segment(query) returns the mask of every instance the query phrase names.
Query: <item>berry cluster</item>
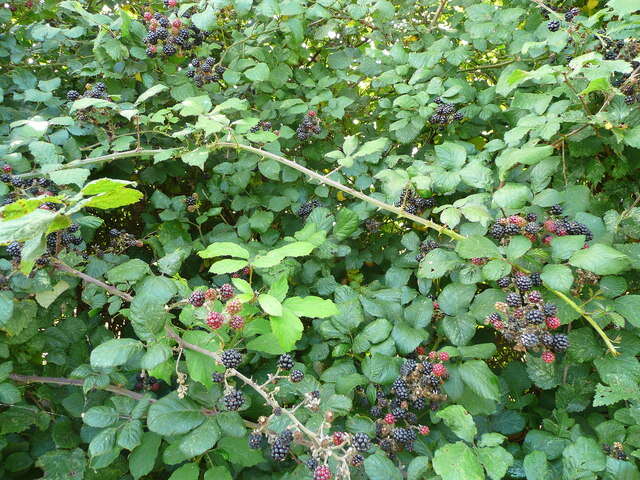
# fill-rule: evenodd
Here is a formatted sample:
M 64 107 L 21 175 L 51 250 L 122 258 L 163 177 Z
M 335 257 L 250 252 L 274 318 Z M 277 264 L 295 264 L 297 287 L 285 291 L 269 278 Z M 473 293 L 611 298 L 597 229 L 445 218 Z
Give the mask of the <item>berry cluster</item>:
M 109 233 L 111 247 L 118 251 L 122 251 L 133 246 L 140 247 L 144 246 L 142 240 L 138 239 L 133 235 L 123 230 L 120 230 L 115 228 L 111 228 L 108 233 Z
M 604 46 L 600 46 L 600 48 L 604 49 L 604 60 L 614 60 L 619 59 L 632 62 L 632 66 L 635 70 L 633 63 L 637 66 L 637 62 L 634 61 L 640 52 L 640 43 L 635 39 L 631 38 L 614 40 L 606 36 L 605 31 L 599 31 L 600 39 L 604 42 Z
M 52 255 L 56 255 L 64 249 L 74 246 L 76 247 L 83 243 L 81 236 L 75 236 L 79 231 L 79 224 L 71 224 L 68 228 L 51 233 L 47 235 L 46 242 L 48 253 Z
M 192 78 L 194 83 L 198 87 L 202 87 L 207 84 L 221 80 L 226 69 L 223 65 L 217 64 L 213 57 L 199 58 L 194 56 L 189 64 L 189 69 L 186 74 L 188 78 Z
M 201 290 L 197 290 L 192 293 L 188 299 L 188 302 L 195 307 L 206 307 L 205 320 L 206 325 L 213 330 L 217 330 L 226 324 L 231 328 L 235 330 L 239 330 L 243 328 L 245 324 L 244 318 L 239 314 L 243 307 L 242 303 L 237 298 L 233 298 L 235 294 L 233 286 L 229 284 L 224 284 L 219 288 L 210 288 L 205 291 Z M 225 302 L 221 312 L 213 308 L 217 305 L 221 305 L 221 302 Z
M 408 213 L 413 214 L 418 214 L 429 208 L 433 208 L 435 205 L 435 197 L 424 198 L 416 194 L 415 190 L 408 188 L 404 188 L 400 195 L 400 199 L 396 201 L 394 205 L 401 208 Z
M 624 461 L 628 460 L 628 455 L 624 452 L 624 448 L 621 442 L 615 442 L 611 445 L 607 444 L 602 445 L 603 452 L 612 457 L 616 459 Z
M 77 90 L 69 90 L 66 95 L 68 101 L 75 101 L 81 98 L 89 98 L 104 99 L 108 99 L 109 97 L 107 93 L 106 85 L 102 82 L 98 82 L 94 85 L 87 85 L 85 93 L 81 95 Z
M 2 200 L 1 205 L 8 205 L 22 198 L 27 198 L 45 196 L 52 196 L 57 193 L 57 189 L 51 181 L 43 177 L 34 177 L 24 178 L 12 174 L 12 167 L 7 164 L 2 166 L 2 174 L 0 174 L 0 181 L 8 185 L 13 190 Z M 49 210 L 57 210 L 63 206 L 61 203 L 43 201 L 38 208 Z
M 444 363 L 449 360 L 449 355 L 445 352 L 431 352 L 427 355 L 418 355 L 405 361 L 400 370 L 400 375 L 393 383 L 390 390 L 387 394 L 381 387 L 377 387 L 376 398 L 376 403 L 370 410 L 371 415 L 376 418 L 376 437 L 374 441 L 381 449 L 389 454 L 402 450 L 411 451 L 418 433 L 427 434 L 429 430 L 418 424 L 418 413 L 428 407 L 432 410 L 438 409 L 441 402 L 447 399 L 441 388 L 449 374 Z
M 440 97 L 435 97 L 433 101 L 438 105 L 435 110 L 435 113 L 430 117 L 429 122 L 433 125 L 447 125 L 454 121 L 460 121 L 464 119 L 464 117 L 462 113 L 458 111 L 454 105 L 445 103 Z
M 317 116 L 317 112 L 313 110 L 309 110 L 302 120 L 298 126 L 296 130 L 297 138 L 302 141 L 309 139 L 312 135 L 321 133 L 320 121 Z
M 562 324 L 557 316 L 557 308 L 555 304 L 544 302 L 539 291 L 532 290 L 533 286 L 539 284 L 539 276 L 519 274 L 512 277 L 504 277 L 498 281 L 498 285 L 506 289 L 513 283 L 517 289 L 510 289 L 506 295 L 505 302 L 496 302 L 495 307 L 498 311 L 486 316 L 485 323 L 490 325 L 500 333 L 508 342 L 514 345 L 514 349 L 520 351 L 536 351 L 543 350 L 541 358 L 547 363 L 552 363 L 555 359 L 555 353 L 564 352 L 569 346 L 568 337 L 564 334 L 551 332 L 559 328 Z
M 134 390 L 139 391 L 148 390 L 154 392 L 158 392 L 162 386 L 161 381 L 156 378 L 152 376 L 148 376 L 143 373 L 139 373 L 141 374 L 136 375 L 136 382 L 134 386 Z
M 430 239 L 421 243 L 419 247 L 419 252 L 416 256 L 416 261 L 419 262 L 430 252 L 434 250 L 440 246 L 436 241 Z
M 146 54 L 152 58 L 156 56 L 160 53 L 165 57 L 169 57 L 177 54 L 182 54 L 202 44 L 211 33 L 202 31 L 193 24 L 189 24 L 188 20 L 191 16 L 191 12 L 185 12 L 180 19 L 176 15 L 166 16 L 159 12 L 153 12 L 148 9 L 143 16 L 148 32 L 143 41 L 147 45 Z M 174 3 L 174 0 L 170 0 L 170 3 Z
M 538 220 L 537 214 L 530 213 L 523 215 L 512 215 L 508 217 L 499 218 L 489 229 L 489 235 L 503 244 L 508 244 L 512 236 L 519 235 L 523 235 L 533 242 L 540 240 L 545 244 L 550 244 L 554 236 L 579 235 L 584 235 L 587 242 L 593 240 L 593 234 L 587 226 L 579 222 L 573 221 L 567 217 L 562 215 L 563 210 L 560 205 L 553 205 L 549 211 L 549 216 L 545 218 L 542 222 Z
M 300 218 L 306 219 L 313 210 L 321 205 L 317 199 L 307 201 L 303 203 L 296 213 Z
M 619 87 L 622 94 L 625 96 L 624 101 L 627 105 L 631 105 L 637 102 L 640 103 L 640 93 L 636 82 L 628 82 L 631 77 L 631 72 L 625 73 L 615 72 L 611 81 L 611 84 L 615 87 Z M 634 71 L 640 66 L 640 62 L 636 61 L 631 61 L 631 65 Z
M 244 402 L 244 394 L 240 390 L 232 389 L 223 397 L 223 401 L 225 406 L 227 410 L 231 411 L 235 411 L 239 409 L 243 406 Z
M 250 129 L 251 134 L 252 133 L 256 133 L 261 130 L 266 131 L 270 131 L 272 127 L 272 126 L 271 122 L 267 121 L 260 121 Z
M 196 210 L 197 210 L 199 203 L 199 198 L 198 194 L 194 192 L 192 195 L 186 197 L 184 203 L 185 201 L 186 208 L 188 212 L 192 212 Z

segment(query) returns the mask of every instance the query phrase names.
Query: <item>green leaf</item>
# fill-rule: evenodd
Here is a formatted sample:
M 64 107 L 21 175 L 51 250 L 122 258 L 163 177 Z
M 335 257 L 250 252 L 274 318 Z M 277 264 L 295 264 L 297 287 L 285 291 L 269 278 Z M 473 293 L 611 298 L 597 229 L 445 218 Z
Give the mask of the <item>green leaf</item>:
M 526 475 L 527 480 L 545 480 L 549 478 L 549 467 L 546 456 L 542 451 L 535 450 L 524 457 L 523 465 Z
M 247 260 L 229 259 L 225 259 L 214 263 L 210 268 L 209 272 L 216 274 L 221 274 L 232 273 L 240 270 L 249 264 Z
M 161 442 L 161 437 L 155 433 L 151 432 L 144 432 L 140 445 L 136 447 L 129 457 L 129 468 L 132 475 L 136 480 L 150 473 L 154 467 L 157 455 Z
M 285 351 L 289 351 L 293 350 L 297 341 L 301 339 L 304 328 L 303 324 L 297 316 L 287 308 L 282 308 L 282 316 L 270 316 L 270 322 L 272 331 L 276 338 L 280 347 Z
M 118 414 L 113 408 L 105 406 L 95 406 L 83 413 L 83 420 L 85 424 L 91 426 L 91 427 L 102 428 L 112 425 L 118 420 Z
M 576 441 L 565 448 L 562 454 L 562 459 L 564 470 L 564 474 L 569 478 L 586 478 L 588 474 L 599 472 L 605 469 L 605 455 L 602 449 L 594 439 L 585 437 L 578 437 Z
M 234 243 L 228 242 L 217 242 L 212 244 L 211 244 L 205 249 L 198 252 L 198 255 L 202 258 L 212 258 L 222 256 L 230 256 L 245 259 L 249 259 L 249 252 L 244 248 Z
M 491 258 L 496 258 L 501 257 L 500 253 L 496 245 L 492 241 L 485 237 L 477 235 L 479 236 L 470 236 L 460 240 L 456 246 L 456 251 L 460 257 L 468 259 L 473 258 L 480 258 L 484 257 Z
M 198 406 L 188 399 L 179 399 L 176 392 L 172 392 L 151 405 L 148 413 L 147 422 L 148 428 L 153 432 L 163 435 L 175 435 L 184 434 L 192 430 L 204 422 L 205 417 Z
M 460 438 L 471 443 L 477 434 L 477 429 L 472 416 L 460 405 L 451 405 L 436 413 L 437 417 L 442 419 L 447 426 Z
M 570 289 L 573 283 L 573 277 L 570 267 L 564 265 L 551 264 L 553 265 L 545 265 L 541 277 L 545 285 L 551 288 L 564 292 L 569 292 Z
M 459 370 L 460 375 L 464 383 L 479 396 L 491 400 L 497 401 L 501 398 L 498 377 L 492 372 L 484 361 L 478 360 L 464 362 L 460 365 Z
M 512 454 L 500 446 L 493 447 L 479 448 L 477 451 L 478 457 L 480 461 L 484 466 L 490 479 L 495 480 L 499 480 L 503 478 L 512 464 L 514 460 Z
M 506 183 L 503 187 L 495 192 L 493 196 L 493 200 L 499 207 L 507 209 L 519 209 L 523 207 L 532 200 L 533 195 L 530 189 L 527 185 L 514 183 Z
M 625 317 L 628 322 L 636 328 L 640 328 L 640 295 L 625 295 L 615 299 L 614 303 L 616 311 Z
M 259 63 L 254 66 L 248 69 L 244 72 L 245 76 L 251 81 L 256 82 L 264 81 L 268 80 L 270 74 L 270 70 L 267 64 L 263 63 Z
M 212 379 L 212 375 L 216 370 L 215 360 L 208 356 L 196 351 L 187 349 L 185 353 L 188 371 L 192 378 L 209 388 L 213 385 Z M 185 341 L 196 345 L 210 351 L 217 351 L 221 348 L 218 338 L 207 332 L 200 330 L 192 330 L 184 333 L 183 338 Z
M 205 420 L 205 422 L 182 438 L 177 445 L 180 451 L 185 455 L 187 459 L 201 455 L 214 447 L 221 435 L 220 428 L 215 418 L 211 417 Z
M 289 309 L 299 317 L 318 318 L 325 318 L 330 317 L 339 313 L 339 311 L 335 304 L 330 300 L 314 296 L 308 296 L 306 297 L 292 297 L 288 298 L 284 301 L 283 305 Z
M 341 208 L 336 215 L 336 222 L 333 228 L 333 234 L 338 241 L 344 240 L 350 236 L 358 227 L 359 219 L 356 213 L 346 208 Z
M 113 268 L 107 272 L 107 280 L 112 283 L 135 282 L 141 279 L 152 272 L 151 271 L 147 263 L 139 259 L 132 259 Z
M 141 342 L 131 338 L 121 338 L 107 341 L 99 345 L 91 352 L 90 359 L 92 367 L 97 368 L 109 368 L 125 364 L 133 355 L 142 350 L 143 346 Z
M 407 468 L 407 480 L 420 480 L 425 478 L 425 474 L 429 471 L 430 467 L 430 461 L 429 457 L 423 456 L 419 456 L 412 459 Z
M 226 467 L 222 466 L 213 466 L 204 474 L 204 480 L 232 480 L 232 477 Z
M 572 236 L 554 237 L 551 243 L 553 257 L 563 260 L 569 259 L 573 253 L 583 248 L 585 241 L 585 235 L 579 235 L 575 236 L 571 235 Z
M 123 187 L 99 194 L 89 199 L 84 203 L 84 207 L 90 207 L 102 209 L 108 209 L 120 207 L 132 204 L 137 202 L 144 197 L 142 192 L 128 188 Z
M 485 477 L 482 466 L 473 451 L 468 446 L 461 442 L 457 442 L 452 444 L 446 444 L 436 451 L 433 460 L 433 467 L 436 473 L 441 476 L 442 480 L 485 480 Z
M 303 241 L 299 242 L 295 242 L 276 249 L 272 250 L 265 254 L 256 256 L 254 260 L 251 264 L 257 268 L 266 268 L 274 266 L 280 263 L 285 258 L 288 256 L 298 257 L 308 255 L 316 246 L 311 243 Z
M 592 245 L 586 249 L 580 250 L 574 253 L 568 261 L 573 266 L 587 270 L 600 275 L 612 275 L 617 274 L 629 268 L 629 258 L 624 254 L 606 245 L 597 243 Z
M 264 459 L 261 451 L 250 449 L 246 438 L 224 437 L 218 442 L 218 448 L 224 452 L 230 462 L 236 465 L 244 467 L 250 467 L 262 462 Z
M 124 424 L 117 434 L 117 445 L 130 451 L 136 448 L 141 442 L 143 432 L 142 423 L 138 420 L 130 420 Z
M 638 12 L 638 4 L 633 0 L 610 0 L 606 3 L 620 16 L 625 16 L 634 12 Z
M 268 294 L 260 294 L 258 297 L 258 301 L 262 309 L 268 314 L 274 316 L 282 316 L 283 312 L 282 304 L 278 300 L 272 296 Z
M 451 170 L 457 170 L 461 169 L 465 162 L 467 156 L 465 148 L 458 144 L 450 142 L 445 142 L 435 147 L 436 156 L 439 164 L 445 168 Z
M 366 357 L 362 363 L 362 370 L 364 375 L 373 383 L 388 384 L 392 383 L 394 379 L 398 376 L 400 367 L 402 360 L 396 357 L 391 357 L 377 353 L 374 353 L 373 355 Z
M 372 480 L 402 480 L 403 476 L 399 469 L 394 464 L 392 461 L 382 454 L 377 453 L 367 457 L 364 463 L 364 467 L 368 478 Z
M 164 91 L 168 90 L 167 86 L 160 84 L 155 84 L 140 95 L 135 102 L 135 105 L 138 105 Z
M 83 478 L 87 465 L 84 451 L 79 448 L 72 450 L 49 450 L 37 459 L 36 465 L 44 471 L 44 475 L 43 480 L 67 480 L 71 478 Z
M 173 472 L 170 476 L 168 480 L 198 480 L 200 471 L 198 463 L 188 463 L 183 465 Z
M 199 148 L 186 153 L 182 154 L 181 158 L 186 164 L 199 167 L 200 169 L 204 170 L 204 165 L 209 155 L 209 150 L 205 147 L 199 147 Z
M 89 169 L 79 168 L 71 168 L 48 173 L 51 180 L 58 185 L 63 185 L 74 184 L 79 187 L 83 186 L 90 173 Z
M 506 249 L 507 258 L 510 260 L 515 260 L 521 257 L 530 249 L 532 245 L 531 241 L 527 238 L 523 236 L 513 236 L 510 240 L 508 245 Z

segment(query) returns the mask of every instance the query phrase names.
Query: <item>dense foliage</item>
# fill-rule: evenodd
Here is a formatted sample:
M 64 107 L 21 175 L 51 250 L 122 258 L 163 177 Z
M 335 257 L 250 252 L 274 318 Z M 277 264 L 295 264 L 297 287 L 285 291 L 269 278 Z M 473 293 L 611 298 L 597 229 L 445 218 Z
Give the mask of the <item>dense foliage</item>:
M 374 480 L 589 479 L 638 480 L 640 451 L 640 195 L 640 6 L 637 0 L 544 3 L 540 0 L 349 0 L 203 0 L 199 3 L 17 0 L 0 8 L 0 167 L 0 477 L 8 479 L 164 479 L 177 480 L 370 478 Z

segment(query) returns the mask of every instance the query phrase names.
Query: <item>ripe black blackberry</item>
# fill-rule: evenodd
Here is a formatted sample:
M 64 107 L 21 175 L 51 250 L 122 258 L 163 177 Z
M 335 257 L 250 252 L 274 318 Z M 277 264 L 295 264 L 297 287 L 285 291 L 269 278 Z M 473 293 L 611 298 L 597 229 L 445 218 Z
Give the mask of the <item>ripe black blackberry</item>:
M 294 362 L 293 357 L 289 354 L 286 353 L 281 355 L 278 359 L 277 364 L 278 368 L 280 368 L 284 370 L 289 370 L 294 367 Z
M 529 233 L 530 234 L 535 234 L 539 232 L 542 228 L 541 224 L 537 222 L 529 222 L 524 228 L 525 232 Z
M 460 121 L 464 119 L 464 117 L 463 113 L 458 111 L 459 112 L 454 113 L 453 117 L 451 118 L 456 121 Z
M 364 458 L 363 456 L 359 454 L 355 454 L 351 459 L 351 462 L 350 462 L 353 467 L 359 467 L 363 465 L 364 463 Z
M 238 410 L 243 405 L 244 401 L 244 396 L 242 392 L 238 390 L 232 390 L 229 394 L 225 395 L 223 399 L 225 404 L 225 406 L 228 410 L 233 411 Z
M 282 461 L 286 459 L 288 453 L 290 448 L 290 444 L 282 442 L 279 438 L 275 440 L 272 446 L 271 452 L 271 456 L 274 460 L 278 461 Z
M 407 412 L 407 410 L 401 407 L 398 406 L 391 409 L 391 411 L 392 415 L 397 419 L 401 419 L 405 417 Z
M 254 432 L 249 435 L 248 442 L 248 444 L 249 448 L 256 450 L 260 449 L 262 445 L 263 439 L 264 438 L 262 434 L 258 432 Z
M 241 362 L 243 357 L 241 353 L 234 349 L 230 349 L 225 351 L 221 355 L 220 360 L 223 365 L 227 368 L 235 368 L 239 366 Z
M 222 75 L 225 73 L 226 69 L 227 68 L 222 65 L 216 65 L 215 67 L 215 71 L 218 75 Z
M 523 333 L 520 337 L 520 341 L 523 346 L 527 348 L 531 348 L 536 347 L 539 343 L 539 339 L 537 335 L 533 333 Z
M 544 314 L 548 317 L 553 316 L 557 313 L 557 306 L 554 304 L 550 303 L 546 303 L 543 306 L 543 310 Z
M 502 277 L 496 281 L 497 285 L 501 288 L 506 288 L 510 286 L 512 281 L 511 277 L 509 276 L 504 276 L 506 277 Z
M 169 31 L 165 28 L 158 28 L 155 33 L 156 33 L 158 39 L 163 40 L 167 40 L 169 36 Z
M 429 122 L 434 125 L 440 125 L 447 124 L 448 122 L 448 118 L 446 115 L 440 114 L 434 114 L 429 118 Z
M 441 104 L 442 110 L 442 111 L 437 113 L 443 113 L 441 114 L 449 115 L 456 112 L 455 106 L 451 104 L 443 104 L 442 106 Z
M 547 23 L 547 27 L 549 31 L 554 32 L 558 31 L 560 27 L 560 21 L 556 20 L 552 20 Z
M 509 292 L 506 296 L 505 302 L 506 302 L 508 306 L 513 307 L 518 307 L 522 305 L 522 301 L 521 297 L 518 293 L 514 292 Z
M 530 278 L 533 286 L 540 286 L 542 285 L 542 281 L 540 273 L 536 272 L 530 274 Z
M 416 361 L 412 359 L 407 359 L 403 364 L 400 369 L 400 373 L 402 376 L 406 376 L 413 372 L 415 369 L 417 365 Z
M 321 395 L 319 390 L 314 390 L 310 392 L 310 394 L 311 398 L 315 399 L 319 399 Z
M 510 236 L 512 236 L 520 234 L 521 230 L 521 229 L 518 225 L 509 223 L 511 224 L 508 224 L 504 227 L 505 231 L 505 235 Z
M 161 16 L 158 20 L 159 25 L 164 28 L 168 28 L 170 27 L 170 23 L 169 19 L 165 16 Z
M 359 432 L 353 436 L 352 444 L 355 449 L 359 452 L 364 452 L 368 451 L 371 447 L 371 441 L 367 434 Z
M 12 177 L 10 174 L 3 174 L 1 175 L 0 176 L 0 181 L 4 183 L 11 183 Z
M 159 37 L 158 32 L 154 31 L 150 31 L 143 39 L 143 42 L 150 45 L 155 45 L 158 43 Z
M 295 369 L 297 370 L 292 370 L 289 377 L 291 382 L 296 383 L 301 382 L 304 378 L 304 374 L 302 371 Z
M 493 224 L 489 231 L 489 236 L 490 236 L 497 240 L 502 239 L 505 235 L 505 227 L 498 223 L 494 223 L 496 224 Z
M 311 457 L 304 461 L 306 467 L 313 471 L 317 468 L 318 464 L 317 460 L 315 458 Z
M 224 375 L 218 372 L 214 372 L 212 375 L 212 381 L 216 383 L 219 383 L 223 381 L 224 377 Z
M 200 290 L 195 290 L 190 296 L 188 300 L 190 304 L 194 306 L 195 307 L 201 307 L 205 302 L 205 294 L 204 292 Z
M 320 202 L 318 200 L 314 199 L 315 200 L 308 201 L 302 204 L 302 205 L 299 209 L 298 208 L 297 215 L 302 218 L 306 218 L 314 209 L 320 206 Z
M 617 59 L 619 52 L 614 49 L 612 50 L 607 50 L 604 55 L 604 59 L 607 60 L 613 60 Z
M 538 218 L 536 214 L 534 213 L 527 213 L 525 217 L 525 219 L 529 222 L 536 222 Z
M 436 203 L 435 198 L 433 197 L 428 198 L 418 197 L 414 197 L 412 203 L 416 206 L 418 210 L 424 210 L 426 209 L 435 207 Z
M 171 56 L 178 52 L 177 51 L 176 47 L 170 44 L 166 43 L 163 47 L 163 49 L 162 51 L 164 56 Z
M 554 334 L 552 342 L 550 346 L 553 350 L 557 352 L 561 352 L 567 350 L 569 347 L 569 341 L 567 335 L 563 334 Z
M 423 371 L 424 374 L 431 374 L 431 373 L 433 369 L 433 365 L 431 362 L 424 360 L 421 364 Z
M 81 96 L 79 92 L 75 90 L 71 90 L 67 92 L 67 100 L 72 101 L 78 100 Z
M 370 415 L 375 418 L 380 418 L 383 414 L 383 409 L 378 406 L 372 406 L 370 410 Z
M 20 258 L 21 254 L 22 246 L 17 242 L 12 242 L 8 244 L 7 249 L 7 253 L 13 257 L 14 258 Z
M 438 96 L 433 99 L 433 102 L 439 105 L 443 103 L 443 101 L 441 97 Z
M 537 310 L 530 310 L 526 312 L 525 317 L 527 321 L 530 325 L 538 325 L 544 322 L 544 315 L 541 311 Z
M 533 283 L 529 275 L 516 275 L 514 279 L 514 282 L 517 288 L 522 291 L 526 291 L 530 290 L 533 286 Z
M 553 335 L 545 332 L 540 337 L 540 343 L 546 347 L 551 347 L 551 346 L 553 342 Z

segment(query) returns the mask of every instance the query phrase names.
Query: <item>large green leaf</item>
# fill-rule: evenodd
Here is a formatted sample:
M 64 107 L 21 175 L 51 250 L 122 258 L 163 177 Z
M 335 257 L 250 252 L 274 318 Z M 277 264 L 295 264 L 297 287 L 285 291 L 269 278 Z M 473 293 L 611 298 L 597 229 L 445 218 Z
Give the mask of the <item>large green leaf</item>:
M 183 434 L 192 430 L 204 422 L 205 417 L 200 408 L 190 400 L 186 399 L 179 399 L 176 392 L 172 392 L 159 400 L 151 406 L 148 413 L 147 424 L 149 429 L 153 432 L 167 436 Z
M 433 467 L 436 473 L 441 476 L 442 480 L 485 480 L 485 477 L 482 466 L 471 448 L 466 445 L 462 442 L 447 444 L 438 449 L 435 453 L 433 460 Z
M 629 258 L 624 254 L 607 245 L 601 244 L 592 244 L 589 248 L 580 250 L 574 253 L 568 261 L 573 266 L 587 270 L 600 275 L 612 275 L 617 274 L 629 268 Z
M 143 349 L 143 345 L 140 341 L 130 338 L 121 338 L 109 340 L 97 346 L 91 353 L 90 359 L 91 365 L 95 368 L 108 368 L 123 365 L 134 355 Z
M 477 428 L 472 416 L 460 405 L 451 405 L 437 412 L 436 416 L 442 419 L 447 426 L 460 438 L 468 442 L 472 442 L 477 433 Z

